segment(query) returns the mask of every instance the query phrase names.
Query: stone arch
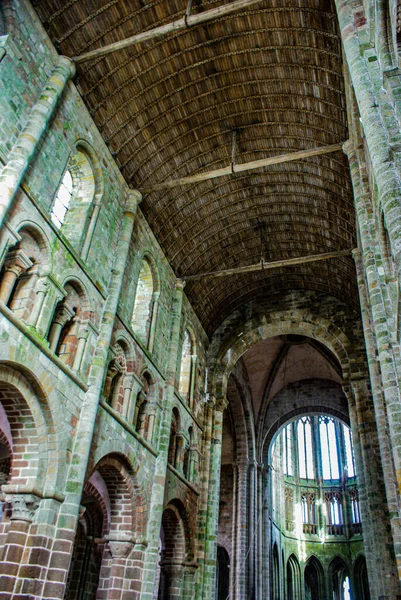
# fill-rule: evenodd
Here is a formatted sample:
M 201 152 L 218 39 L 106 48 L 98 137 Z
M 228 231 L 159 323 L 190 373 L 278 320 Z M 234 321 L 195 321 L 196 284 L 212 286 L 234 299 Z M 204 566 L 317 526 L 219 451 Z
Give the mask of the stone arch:
M 47 468 L 49 464 L 58 465 L 58 443 L 46 395 L 33 374 L 23 367 L 14 363 L 2 361 L 0 365 L 0 400 L 7 418 L 12 440 L 12 445 L 5 430 L 4 433 L 12 450 L 12 462 L 9 483 L 32 489 L 36 489 L 41 493 L 51 493 L 55 491 L 58 477 L 58 468 L 52 471 Z M 26 461 L 26 455 L 31 456 L 27 465 Z
M 98 586 L 104 548 L 104 543 L 102 539 L 107 533 L 109 528 L 108 513 L 106 505 L 102 495 L 93 483 L 86 481 L 81 501 L 81 509 L 73 546 L 71 564 L 67 580 L 65 596 L 66 600 L 77 600 L 81 598 L 88 600 L 95 600 Z
M 48 241 L 41 229 L 29 222 L 19 224 L 18 240 L 15 244 L 9 247 L 4 259 L 0 275 L 0 298 L 14 313 L 18 317 L 25 321 L 29 321 L 37 301 L 36 296 L 36 289 L 40 278 L 49 273 L 51 262 Z
M 301 596 L 301 571 L 299 561 L 295 554 L 291 554 L 288 559 L 286 565 L 286 576 L 287 596 L 287 600 L 298 600 Z
M 231 329 L 228 336 L 221 340 L 216 336 L 212 343 L 209 355 L 209 362 L 211 369 L 211 375 L 209 381 L 209 393 L 218 397 L 225 397 L 228 379 L 235 365 L 243 354 L 253 345 L 258 342 L 278 335 L 291 334 L 301 335 L 315 339 L 331 350 L 340 364 L 344 381 L 349 381 L 351 374 L 350 356 L 352 352 L 352 345 L 346 334 L 330 320 L 318 314 L 314 314 L 307 309 L 299 309 L 296 313 L 290 310 L 258 315 L 247 321 L 246 326 L 242 324 L 238 327 Z
M 111 454 L 102 458 L 96 465 L 92 473 L 98 473 L 105 483 L 107 488 L 109 501 L 108 511 L 109 513 L 109 526 L 108 535 L 110 539 L 117 539 L 121 538 L 130 539 L 134 536 L 137 530 L 137 518 L 140 514 L 137 509 L 136 500 L 136 491 L 134 486 L 132 473 L 128 462 L 126 458 L 116 454 Z
M 91 320 L 92 315 L 89 309 L 89 302 L 87 293 L 81 282 L 76 278 L 68 278 L 63 285 L 66 294 L 55 306 L 51 323 L 49 329 L 48 338 L 50 349 L 67 365 L 72 368 L 74 363 L 75 355 L 77 349 L 80 331 L 86 328 L 88 321 Z
M 353 571 L 354 577 L 354 586 L 356 597 L 360 600 L 370 600 L 370 594 L 368 578 L 366 560 L 365 556 L 361 553 L 356 559 L 354 563 Z
M 272 600 L 280 600 L 281 595 L 280 586 L 280 580 L 281 582 L 280 573 L 280 564 L 278 548 L 276 542 L 274 542 L 271 557 L 271 596 Z
M 235 429 L 236 453 L 236 461 L 240 464 L 244 465 L 255 456 L 255 440 L 253 422 L 253 414 L 252 407 L 247 405 L 246 397 L 242 389 L 241 383 L 235 373 L 232 373 L 227 385 L 227 399 L 230 403 L 232 422 Z M 229 401 L 235 393 L 237 401 Z
M 304 573 L 304 579 L 305 589 L 309 588 L 310 592 L 310 596 L 311 600 L 320 600 L 324 595 L 325 584 L 324 577 L 324 571 L 321 562 L 315 555 L 311 555 L 308 559 L 305 566 Z
M 328 571 L 330 582 L 330 590 L 333 596 L 334 600 L 343 600 L 342 586 L 344 582 L 350 575 L 350 570 L 344 559 L 337 555 L 333 559 L 330 563 Z
M 148 482 L 142 469 L 140 461 L 130 445 L 123 440 L 114 439 L 103 442 L 101 445 L 96 447 L 91 454 L 88 467 L 89 480 L 98 469 L 98 465 L 104 465 L 109 459 L 112 467 L 120 470 L 120 480 L 125 477 L 127 493 L 130 497 L 133 504 L 134 517 L 133 522 L 135 528 L 134 533 L 139 537 L 145 537 L 147 513 L 147 494 Z

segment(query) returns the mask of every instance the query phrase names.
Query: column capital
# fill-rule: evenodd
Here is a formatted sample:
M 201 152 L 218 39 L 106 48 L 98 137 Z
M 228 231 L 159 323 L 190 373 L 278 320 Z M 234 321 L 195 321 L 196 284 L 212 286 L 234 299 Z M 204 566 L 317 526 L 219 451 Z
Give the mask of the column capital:
M 219 396 L 215 398 L 215 410 L 219 412 L 224 412 L 224 411 L 228 406 L 228 402 L 225 396 Z
M 346 141 L 345 141 L 342 147 L 344 153 L 350 158 L 351 155 L 355 154 L 355 147 L 353 142 L 349 139 Z
M 125 209 L 124 209 L 126 213 L 130 213 L 135 214 L 138 206 L 140 203 L 142 199 L 142 194 L 137 190 L 129 189 L 127 192 L 126 198 Z
M 57 61 L 55 65 L 55 68 L 63 68 L 67 70 L 68 71 L 68 75 L 69 79 L 74 77 L 76 72 L 76 68 L 75 64 L 71 58 L 64 55 L 59 55 Z
M 113 559 L 116 558 L 128 558 L 129 555 L 134 547 L 134 541 L 112 540 L 107 540 L 108 547 Z
M 185 287 L 186 283 L 186 281 L 182 279 L 178 278 L 176 280 L 176 290 L 179 291 L 183 291 Z
M 37 495 L 32 493 L 24 494 L 5 494 L 5 502 L 11 505 L 12 511 L 11 520 L 17 520 L 29 522 L 32 522 L 36 511 L 39 506 L 40 499 Z
M 4 263 L 5 270 L 11 271 L 15 272 L 18 276 L 27 270 L 31 268 L 34 264 L 23 251 L 19 249 L 9 251 Z

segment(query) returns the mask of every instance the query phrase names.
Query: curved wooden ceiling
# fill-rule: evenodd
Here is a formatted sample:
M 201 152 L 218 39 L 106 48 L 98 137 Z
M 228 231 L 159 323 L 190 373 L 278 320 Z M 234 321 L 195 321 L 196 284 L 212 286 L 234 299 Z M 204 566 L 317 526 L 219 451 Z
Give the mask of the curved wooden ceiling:
M 335 12 L 329 0 L 262 0 L 257 5 L 224 17 L 78 65 L 77 85 L 93 117 L 129 185 L 142 190 L 168 180 L 230 165 L 232 136 L 236 132 L 238 163 L 346 141 L 347 131 L 341 49 Z M 268 261 L 354 248 L 355 240 L 353 202 L 346 158 L 341 151 L 167 190 L 145 193 L 141 207 L 178 277 L 258 263 L 262 253 Z M 187 0 L 35 0 L 36 9 L 60 53 L 76 56 L 184 16 Z M 332 294 L 355 305 L 357 301 L 354 267 L 350 256 L 326 261 L 187 284 L 186 292 L 207 332 L 211 334 L 225 316 L 245 302 L 276 290 L 310 289 Z M 193 0 L 193 14 L 226 4 L 231 0 Z

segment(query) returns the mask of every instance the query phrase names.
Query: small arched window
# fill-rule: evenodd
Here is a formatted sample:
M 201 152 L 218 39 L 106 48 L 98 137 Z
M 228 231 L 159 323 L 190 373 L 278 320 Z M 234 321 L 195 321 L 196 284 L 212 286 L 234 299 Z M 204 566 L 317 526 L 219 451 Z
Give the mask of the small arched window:
M 134 332 L 147 347 L 149 342 L 152 322 L 153 310 L 154 279 L 150 263 L 145 257 L 142 262 L 139 274 L 136 292 L 132 319 L 131 324 Z
M 59 230 L 64 222 L 67 211 L 69 207 L 72 195 L 73 187 L 73 183 L 71 173 L 69 169 L 67 169 L 64 174 L 62 181 L 58 189 L 54 203 L 51 212 L 51 219 Z
M 92 218 L 92 207 L 95 196 L 96 183 L 93 168 L 87 152 L 83 147 L 79 146 L 71 156 L 57 192 L 51 211 L 51 219 L 55 225 L 67 239 L 77 252 L 81 252 L 86 244 L 91 243 L 86 238 L 90 222 Z M 101 194 L 98 188 L 97 193 L 99 199 Z M 100 188 L 100 181 L 97 187 Z

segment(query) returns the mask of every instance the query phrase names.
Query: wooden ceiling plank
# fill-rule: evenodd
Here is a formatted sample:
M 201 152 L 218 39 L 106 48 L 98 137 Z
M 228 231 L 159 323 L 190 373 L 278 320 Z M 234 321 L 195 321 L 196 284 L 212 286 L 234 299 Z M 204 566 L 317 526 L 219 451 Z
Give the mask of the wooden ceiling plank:
M 171 33 L 187 28 L 201 24 L 214 19 L 219 18 L 249 7 L 263 0 L 236 0 L 225 5 L 197 14 L 188 14 L 188 10 L 183 18 L 135 35 L 128 38 L 82 54 L 71 58 L 75 63 L 81 63 L 93 59 L 98 58 L 111 53 L 149 40 L 165 36 Z

